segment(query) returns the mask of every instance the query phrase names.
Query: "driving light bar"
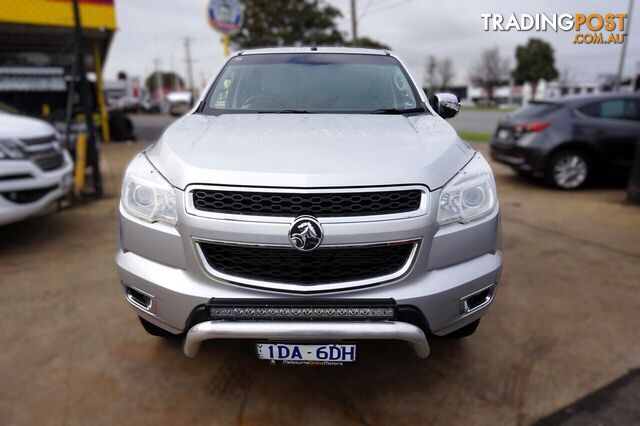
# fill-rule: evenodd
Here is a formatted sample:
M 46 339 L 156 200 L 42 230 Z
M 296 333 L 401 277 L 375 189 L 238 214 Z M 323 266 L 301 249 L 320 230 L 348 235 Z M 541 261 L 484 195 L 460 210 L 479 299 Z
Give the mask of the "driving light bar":
M 394 299 L 376 300 L 320 300 L 307 303 L 301 303 L 295 299 L 267 301 L 263 300 L 223 299 L 211 299 L 206 306 L 210 319 L 215 320 L 320 320 L 326 321 L 337 320 L 391 320 L 395 318 L 396 306 Z

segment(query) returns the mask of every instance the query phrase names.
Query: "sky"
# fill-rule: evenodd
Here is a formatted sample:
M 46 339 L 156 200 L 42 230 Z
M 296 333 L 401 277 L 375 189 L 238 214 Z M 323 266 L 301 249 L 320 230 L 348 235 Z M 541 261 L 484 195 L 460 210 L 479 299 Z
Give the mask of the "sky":
M 621 50 L 620 45 L 573 45 L 573 32 L 484 32 L 481 13 L 498 13 L 508 17 L 511 13 L 559 13 L 625 13 L 628 8 L 628 0 L 457 0 L 357 0 L 359 20 L 358 33 L 385 43 L 401 58 L 413 76 L 421 83 L 426 56 L 433 55 L 440 58 L 449 57 L 454 61 L 457 84 L 466 84 L 470 71 L 483 49 L 498 46 L 502 54 L 515 65 L 515 48 L 533 36 L 550 42 L 555 49 L 556 67 L 560 72 L 568 72 L 571 79 L 578 82 L 593 82 L 600 73 L 616 73 Z M 112 80 L 121 69 L 127 71 L 128 75 L 144 78 L 154 70 L 154 61 L 158 61 L 160 70 L 173 70 L 186 78 L 184 39 L 191 37 L 191 50 L 194 61 L 194 78 L 196 85 L 202 85 L 224 60 L 220 36 L 208 24 L 206 13 L 208 0 L 116 0 L 118 27 L 106 64 L 105 77 Z M 640 3 L 633 12 L 624 74 L 640 73 Z M 325 0 L 342 11 L 343 16 L 338 22 L 340 30 L 350 38 L 350 0 Z

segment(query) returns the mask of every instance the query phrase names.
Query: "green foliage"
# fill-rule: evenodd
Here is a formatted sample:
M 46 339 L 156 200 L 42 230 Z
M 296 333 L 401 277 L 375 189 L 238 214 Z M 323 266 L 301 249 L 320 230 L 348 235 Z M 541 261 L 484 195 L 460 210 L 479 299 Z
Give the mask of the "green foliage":
M 543 79 L 549 81 L 553 80 L 558 77 L 558 72 L 555 67 L 554 51 L 551 45 L 542 40 L 533 38 L 528 40 L 528 43 L 524 46 L 517 46 L 516 53 L 517 66 L 512 75 L 517 84 L 522 84 L 526 82 L 530 82 L 535 86 L 538 80 Z
M 180 76 L 173 72 L 159 72 L 162 86 L 167 88 L 176 87 L 185 87 L 184 80 Z M 157 72 L 154 72 L 146 78 L 145 82 L 145 86 L 150 93 L 155 93 L 156 89 L 157 80 L 156 76 Z
M 245 10 L 243 27 L 239 33 L 231 37 L 231 41 L 236 48 L 243 48 L 273 46 L 319 45 L 340 45 L 344 42 L 343 37 L 336 26 L 335 19 L 342 16 L 340 10 L 319 0 L 243 0 Z
M 368 37 L 359 37 L 356 43 L 349 41 L 345 41 L 343 44 L 346 46 L 350 46 L 368 48 L 373 48 L 387 50 L 392 50 L 389 46 Z
M 470 142 L 491 142 L 493 135 L 488 133 L 472 132 L 464 132 L 460 131 L 462 132 L 458 132 L 459 137 L 464 140 Z

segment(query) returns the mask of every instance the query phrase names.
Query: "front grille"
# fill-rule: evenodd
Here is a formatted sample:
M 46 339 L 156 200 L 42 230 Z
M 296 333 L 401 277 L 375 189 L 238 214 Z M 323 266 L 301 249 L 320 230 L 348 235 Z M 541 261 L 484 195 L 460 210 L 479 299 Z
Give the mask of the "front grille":
M 20 173 L 18 174 L 4 175 L 0 176 L 0 181 L 17 180 L 34 178 L 33 177 L 30 173 Z
M 312 252 L 302 252 L 292 248 L 232 245 L 213 243 L 199 243 L 205 260 L 214 271 L 234 277 L 259 281 L 307 286 L 357 281 L 388 276 L 400 271 L 410 259 L 415 242 L 404 242 L 389 245 L 338 247 L 322 247 Z
M 31 138 L 24 138 L 20 140 L 27 146 L 38 145 L 49 144 L 57 141 L 57 137 L 53 134 L 48 136 L 43 137 Z
M 61 151 L 52 148 L 44 150 L 38 151 L 31 154 L 30 158 L 34 162 L 44 171 L 50 171 L 58 168 L 62 166 L 64 162 L 64 157 Z
M 296 193 L 286 193 L 235 191 L 206 189 L 197 189 L 192 191 L 194 207 L 199 210 L 210 212 L 232 214 L 266 216 L 296 216 L 308 214 L 317 217 L 364 216 L 409 212 L 420 209 L 422 190 L 403 190 L 368 192 Z

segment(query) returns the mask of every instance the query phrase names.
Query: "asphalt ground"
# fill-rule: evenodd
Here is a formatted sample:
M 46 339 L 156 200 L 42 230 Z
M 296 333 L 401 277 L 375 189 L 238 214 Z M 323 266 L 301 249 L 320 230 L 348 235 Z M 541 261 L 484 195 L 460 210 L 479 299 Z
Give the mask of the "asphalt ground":
M 108 144 L 102 149 L 107 197 L 97 201 L 87 201 L 62 211 L 0 228 L 0 425 L 172 424 L 311 425 L 359 424 L 520 425 L 543 421 L 604 388 L 640 366 L 640 209 L 625 204 L 624 188 L 594 188 L 568 193 L 552 190 L 537 182 L 519 179 L 507 168 L 494 164 L 503 218 L 504 270 L 496 300 L 473 337 L 461 340 L 433 339 L 430 359 L 418 360 L 408 346 L 399 342 L 370 342 L 359 345 L 357 364 L 339 367 L 274 366 L 256 359 L 252 343 L 241 341 L 206 342 L 195 360 L 183 356 L 180 343 L 147 336 L 123 298 L 115 269 L 117 192 L 125 165 L 146 143 Z M 166 117 L 140 116 L 133 119 L 152 138 L 170 121 Z M 623 394 L 631 404 L 639 402 L 640 385 Z M 604 424 L 627 424 L 634 416 L 612 419 L 605 414 Z

